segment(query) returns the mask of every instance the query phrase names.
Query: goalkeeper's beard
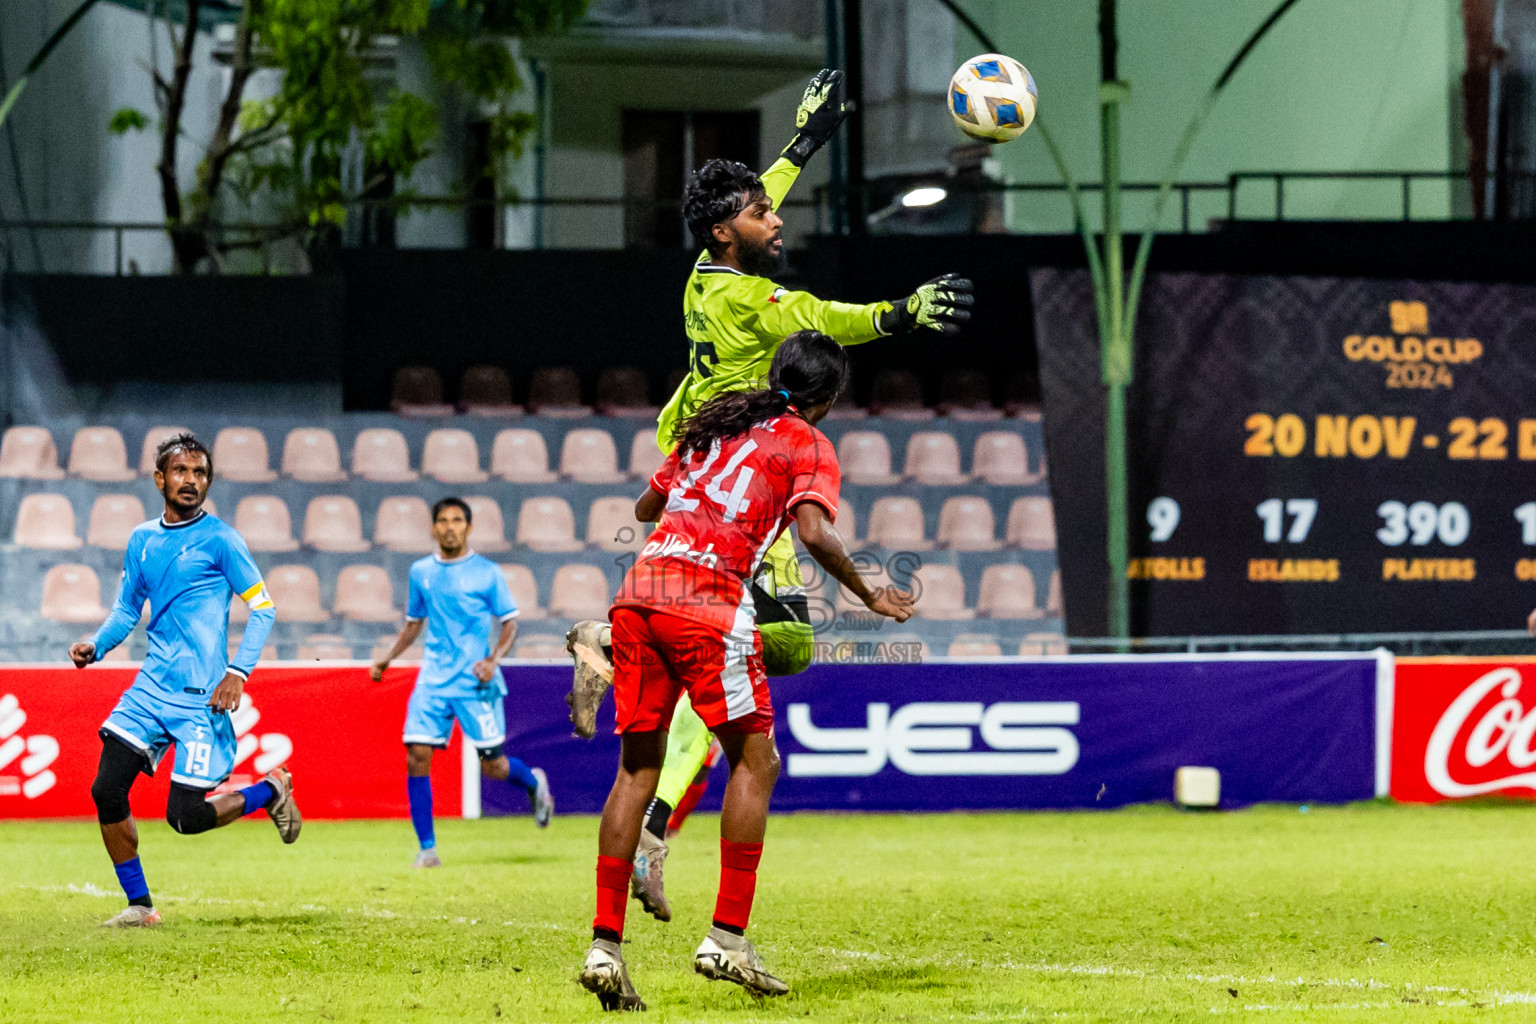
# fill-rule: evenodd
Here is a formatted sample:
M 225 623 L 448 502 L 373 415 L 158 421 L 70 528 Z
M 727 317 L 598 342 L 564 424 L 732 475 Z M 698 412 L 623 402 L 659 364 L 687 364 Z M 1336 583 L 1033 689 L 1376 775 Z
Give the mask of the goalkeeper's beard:
M 771 241 L 764 245 L 753 245 L 741 239 L 738 258 L 744 270 L 750 275 L 762 277 L 773 277 L 784 272 L 787 268 L 787 257 L 782 249 L 775 251 Z

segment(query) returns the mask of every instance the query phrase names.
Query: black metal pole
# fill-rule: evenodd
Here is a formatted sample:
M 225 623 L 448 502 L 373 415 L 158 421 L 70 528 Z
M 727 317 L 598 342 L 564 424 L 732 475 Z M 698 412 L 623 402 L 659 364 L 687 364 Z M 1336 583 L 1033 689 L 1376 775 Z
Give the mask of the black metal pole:
M 846 59 L 846 99 L 852 110 L 847 122 L 848 153 L 846 210 L 850 233 L 857 236 L 865 234 L 866 220 L 864 121 L 864 83 L 862 61 L 862 21 L 861 0 L 844 0 L 844 52 Z

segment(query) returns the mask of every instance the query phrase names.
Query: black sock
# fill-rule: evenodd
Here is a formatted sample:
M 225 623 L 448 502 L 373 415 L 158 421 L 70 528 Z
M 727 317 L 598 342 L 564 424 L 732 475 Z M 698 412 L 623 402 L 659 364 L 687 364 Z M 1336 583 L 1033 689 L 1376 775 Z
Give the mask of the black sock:
M 665 840 L 667 823 L 673 811 L 670 805 L 658 798 L 653 798 L 647 813 L 645 828 L 658 839 Z
M 713 927 L 738 936 L 744 936 L 744 929 L 733 925 L 725 924 L 715 919 L 712 923 Z
M 142 906 L 148 908 L 152 908 L 153 904 L 150 896 L 146 894 L 145 896 L 129 900 L 129 905 L 138 906 Z
M 616 943 L 622 943 L 622 936 L 610 929 L 598 927 L 593 927 L 593 936 L 594 940 L 604 940 Z

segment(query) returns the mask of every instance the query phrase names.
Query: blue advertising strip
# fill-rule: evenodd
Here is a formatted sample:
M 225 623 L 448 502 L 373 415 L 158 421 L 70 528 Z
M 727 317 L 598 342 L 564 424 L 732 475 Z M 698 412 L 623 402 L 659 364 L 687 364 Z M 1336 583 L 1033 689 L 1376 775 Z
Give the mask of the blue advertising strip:
M 785 765 L 772 801 L 776 810 L 939 811 L 961 809 L 1093 808 L 1171 799 L 1176 768 L 1208 765 L 1221 771 L 1223 807 L 1263 802 L 1338 802 L 1369 799 L 1375 794 L 1377 662 L 1373 655 L 1290 656 L 1229 655 L 926 663 L 921 665 L 816 666 L 799 676 L 773 679 L 776 737 Z M 598 813 L 612 783 L 618 759 L 610 699 L 599 719 L 599 735 L 591 743 L 571 738 L 562 699 L 571 679 L 568 668 L 507 666 L 508 752 L 547 770 L 561 811 Z M 524 794 L 489 781 L 484 790 L 485 813 L 527 813 Z M 717 779 L 701 807 L 717 807 L 723 782 Z

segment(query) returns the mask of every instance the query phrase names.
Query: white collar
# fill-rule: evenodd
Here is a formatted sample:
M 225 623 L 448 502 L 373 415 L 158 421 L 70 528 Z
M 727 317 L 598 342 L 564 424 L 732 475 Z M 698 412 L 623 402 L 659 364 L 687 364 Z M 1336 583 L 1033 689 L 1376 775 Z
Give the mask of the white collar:
M 462 563 L 477 554 L 473 549 L 468 549 L 465 553 L 457 558 L 451 559 L 447 559 L 443 558 L 440 551 L 434 552 L 433 557 L 439 564 L 450 565 Z

